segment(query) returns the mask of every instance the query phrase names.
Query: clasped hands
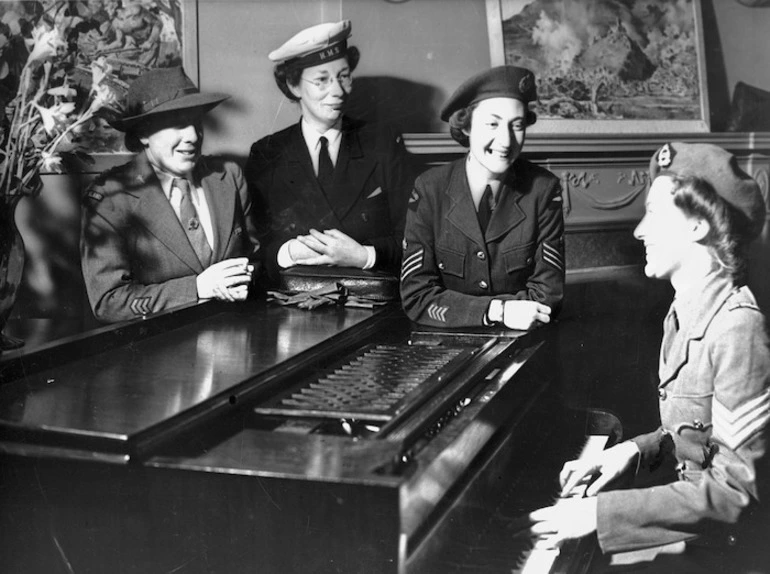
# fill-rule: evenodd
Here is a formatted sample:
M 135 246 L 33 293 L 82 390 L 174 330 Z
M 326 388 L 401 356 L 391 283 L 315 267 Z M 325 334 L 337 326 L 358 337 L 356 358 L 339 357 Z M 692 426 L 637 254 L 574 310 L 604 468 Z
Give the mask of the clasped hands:
M 552 506 L 536 510 L 528 516 L 533 523 L 529 531 L 538 538 L 534 548 L 547 549 L 557 549 L 565 540 L 580 538 L 597 531 L 597 494 L 611 481 L 618 477 L 629 467 L 639 451 L 635 443 L 628 441 L 616 445 L 584 460 L 575 460 L 566 462 L 560 474 L 561 498 Z M 587 486 L 584 496 L 568 498 L 578 486 Z
M 331 229 L 320 232 L 314 229 L 310 229 L 308 235 L 299 235 L 289 243 L 289 254 L 296 265 L 328 265 L 346 267 L 364 268 L 368 259 L 368 253 L 365 247 L 344 233 L 336 229 Z
M 196 283 L 199 299 L 209 299 L 213 298 L 229 302 L 242 301 L 246 299 L 254 268 L 246 257 L 241 257 L 223 260 L 212 265 L 197 276 Z

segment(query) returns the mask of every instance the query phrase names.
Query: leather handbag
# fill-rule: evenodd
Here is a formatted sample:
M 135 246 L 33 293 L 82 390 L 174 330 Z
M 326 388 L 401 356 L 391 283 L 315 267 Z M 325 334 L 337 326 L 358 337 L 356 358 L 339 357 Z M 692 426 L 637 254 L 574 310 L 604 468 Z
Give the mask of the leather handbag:
M 399 278 L 391 274 L 379 271 L 350 268 L 322 266 L 296 266 L 280 270 L 280 289 L 285 292 L 298 293 L 320 290 L 342 285 L 352 297 L 364 298 L 374 301 L 390 301 L 399 299 Z

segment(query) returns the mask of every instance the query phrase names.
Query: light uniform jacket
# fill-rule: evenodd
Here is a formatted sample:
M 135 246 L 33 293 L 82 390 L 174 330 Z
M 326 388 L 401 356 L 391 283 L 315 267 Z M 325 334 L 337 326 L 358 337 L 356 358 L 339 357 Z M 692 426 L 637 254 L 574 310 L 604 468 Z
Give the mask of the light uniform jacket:
M 408 206 L 401 277 L 401 294 L 404 311 L 414 321 L 433 326 L 455 327 L 482 326 L 490 300 L 494 298 L 538 301 L 558 310 L 564 291 L 564 227 L 560 182 L 552 173 L 523 159 L 516 160 L 498 194 L 498 200 L 484 236 L 479 225 L 466 174 L 466 158 L 430 170 L 418 177 Z
M 298 235 L 308 234 L 311 227 L 319 231 L 338 229 L 363 245 L 372 245 L 376 252 L 376 269 L 398 272 L 407 199 L 413 181 L 410 164 L 402 138 L 359 121 L 344 118 L 339 151 L 331 188 L 324 191 L 317 180 L 310 156 L 299 123 L 264 138 L 253 144 L 244 170 L 258 219 L 258 225 L 266 246 L 265 264 L 274 280 L 277 273 L 277 254 L 282 244 Z
M 91 306 L 97 319 L 108 322 L 130 319 L 176 306 L 197 301 L 196 276 L 204 271 L 145 153 L 141 152 L 131 161 L 100 176 L 91 186 L 84 199 L 81 242 L 82 269 Z M 211 264 L 237 256 L 256 257 L 258 246 L 254 225 L 250 223 L 250 204 L 241 170 L 235 163 L 204 156 L 199 162 L 194 175 L 205 193 L 211 214 L 215 239 Z
M 641 451 L 640 469 L 654 468 L 673 455 L 676 459 L 679 480 L 652 488 L 612 491 L 598 494 L 598 540 L 604 552 L 625 551 L 690 540 L 695 544 L 714 547 L 741 546 L 748 530 L 741 523 L 765 513 L 756 506 L 761 479 L 767 485 L 766 433 L 770 410 L 770 348 L 764 319 L 748 287 L 736 288 L 723 273 L 713 273 L 693 296 L 682 302 L 674 301 L 678 331 L 671 320 L 666 322 L 664 340 L 673 335 L 673 342 L 668 353 L 661 352 L 659 375 L 659 404 L 662 425 L 657 431 L 634 439 Z M 764 532 L 765 546 L 770 544 Z

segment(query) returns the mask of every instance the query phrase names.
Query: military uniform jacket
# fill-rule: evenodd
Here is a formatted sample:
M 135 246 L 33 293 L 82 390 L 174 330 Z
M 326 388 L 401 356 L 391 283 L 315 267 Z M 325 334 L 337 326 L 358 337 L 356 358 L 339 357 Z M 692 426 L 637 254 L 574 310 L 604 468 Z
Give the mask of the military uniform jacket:
M 465 170 L 465 158 L 428 171 L 417 178 L 408 208 L 401 279 L 401 294 L 404 310 L 412 321 L 434 326 L 457 327 L 483 325 L 489 303 L 493 298 L 535 300 L 558 310 L 564 291 L 564 227 L 560 182 L 552 173 L 523 159 L 516 160 L 500 190 L 498 200 L 484 237 L 480 229 Z
M 258 219 L 257 224 L 266 247 L 266 264 L 273 279 L 277 276 L 277 253 L 283 243 L 314 228 L 319 231 L 338 229 L 363 245 L 372 245 L 376 252 L 376 269 L 398 272 L 406 204 L 413 180 L 410 164 L 402 139 L 361 122 L 343 118 L 340 147 L 331 188 L 323 191 L 317 180 L 310 155 L 302 135 L 300 123 L 264 138 L 253 144 L 244 170 Z
M 91 306 L 97 319 L 108 322 L 130 319 L 176 306 L 197 301 L 196 276 L 204 271 L 146 155 L 142 151 L 131 161 L 105 173 L 94 182 L 85 196 L 82 223 L 81 248 L 82 269 Z M 239 256 L 257 257 L 256 228 L 251 221 L 250 204 L 241 170 L 236 164 L 204 156 L 199 162 L 194 175 L 205 193 L 211 214 L 214 237 L 212 263 Z
M 673 334 L 672 345 L 665 358 L 662 349 L 659 372 L 659 403 L 662 426 L 656 431 L 634 439 L 641 451 L 640 470 L 657 467 L 667 457 L 675 456 L 679 480 L 653 488 L 613 491 L 598 494 L 598 539 L 605 553 L 639 549 L 685 540 L 714 548 L 740 545 L 754 528 L 749 528 L 746 521 L 753 522 L 766 513 L 757 503 L 760 480 L 767 486 L 767 424 L 770 417 L 770 347 L 764 319 L 748 287 L 736 288 L 723 273 L 713 273 L 703 288 L 688 301 L 673 303 L 679 328 L 667 320 L 663 341 Z

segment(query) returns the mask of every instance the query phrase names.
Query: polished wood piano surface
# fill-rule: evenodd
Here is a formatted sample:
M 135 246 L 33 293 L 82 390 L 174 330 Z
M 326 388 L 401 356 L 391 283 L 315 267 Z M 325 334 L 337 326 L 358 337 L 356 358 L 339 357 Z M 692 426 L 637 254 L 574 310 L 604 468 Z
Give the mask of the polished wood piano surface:
M 0 560 L 8 573 L 283 572 L 508 572 L 525 564 L 531 543 L 510 530 L 522 514 L 552 499 L 560 464 L 578 451 L 586 434 L 617 435 L 618 429 L 600 414 L 564 408 L 551 328 L 526 334 L 494 331 L 440 332 L 417 329 L 395 306 L 374 311 L 336 307 L 305 311 L 255 302 L 235 305 L 207 303 L 2 355 L 0 366 Z M 593 545 L 565 549 L 560 572 L 585 562 Z

